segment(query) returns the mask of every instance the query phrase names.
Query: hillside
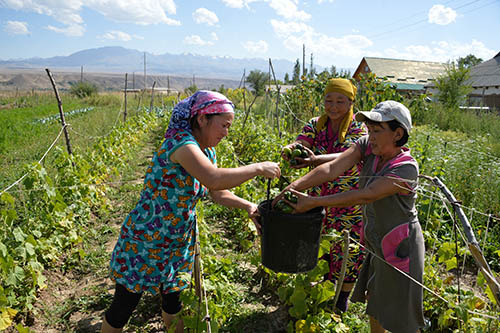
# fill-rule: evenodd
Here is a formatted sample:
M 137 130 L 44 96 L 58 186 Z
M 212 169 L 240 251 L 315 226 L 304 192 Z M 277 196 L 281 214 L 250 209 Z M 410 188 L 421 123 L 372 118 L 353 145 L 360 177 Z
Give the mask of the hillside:
M 208 56 L 192 54 L 171 54 L 167 53 L 158 55 L 121 47 L 102 47 L 93 49 L 82 50 L 66 56 L 58 56 L 47 58 L 36 58 L 22 59 L 0 60 L 0 69 L 26 69 L 42 69 L 48 67 L 55 70 L 79 72 L 81 67 L 87 72 L 126 73 L 144 73 L 144 59 L 146 59 L 147 72 L 163 75 L 185 76 L 189 77 L 193 76 L 239 80 L 245 69 L 247 73 L 255 69 L 267 72 L 269 68 L 269 59 L 257 58 L 236 58 L 224 56 Z M 292 74 L 294 63 L 288 60 L 272 59 L 274 71 L 278 79 L 283 79 L 285 73 Z M 318 67 L 318 71 L 323 70 Z
M 4 69 L 0 68 L 0 91 L 13 91 L 50 90 L 52 89 L 49 78 L 44 69 Z M 125 82 L 125 73 L 93 73 L 83 73 L 83 79 L 98 86 L 100 91 L 119 90 L 124 88 Z M 156 87 L 172 88 L 181 91 L 185 88 L 193 85 L 193 76 L 189 77 L 185 76 L 155 75 L 147 75 L 146 85 L 149 89 L 156 80 Z M 223 85 L 227 88 L 233 88 L 238 87 L 240 81 L 238 80 L 211 78 L 202 78 L 194 77 L 194 82 L 199 89 L 216 89 Z M 51 70 L 59 90 L 65 90 L 70 88 L 71 84 L 80 81 L 81 77 L 81 72 L 58 70 Z M 144 76 L 136 74 L 128 73 L 128 88 L 144 88 Z

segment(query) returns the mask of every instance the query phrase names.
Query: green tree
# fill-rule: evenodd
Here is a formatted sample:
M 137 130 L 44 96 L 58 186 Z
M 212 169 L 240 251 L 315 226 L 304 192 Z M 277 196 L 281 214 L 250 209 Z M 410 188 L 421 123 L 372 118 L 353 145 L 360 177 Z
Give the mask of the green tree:
M 250 85 L 254 90 L 258 96 L 260 96 L 264 94 L 265 90 L 265 86 L 268 79 L 268 74 L 259 70 L 252 70 L 248 76 L 247 75 L 246 81 L 250 83 Z
M 70 92 L 71 94 L 80 98 L 88 97 L 92 95 L 97 94 L 98 90 L 97 86 L 94 84 L 87 82 L 78 82 L 73 84 L 72 84 L 70 88 Z
M 458 58 L 457 62 L 459 67 L 463 67 L 468 68 L 472 67 L 482 62 L 483 61 L 481 58 L 477 58 L 477 57 L 471 54 L 470 54 L 465 57 L 462 57 Z
M 295 85 L 299 84 L 300 80 L 301 82 L 300 76 L 301 78 L 301 67 L 299 59 L 297 59 L 295 64 L 294 67 L 292 79 L 292 83 Z
M 184 89 L 184 93 L 188 94 L 186 95 L 191 95 L 195 93 L 195 92 L 199 90 L 198 89 L 196 85 L 194 84 Z
M 452 62 L 447 65 L 445 74 L 438 76 L 435 82 L 436 87 L 439 91 L 438 96 L 438 100 L 445 106 L 449 108 L 458 108 L 465 100 L 467 95 L 471 90 L 471 86 L 466 84 L 466 82 L 470 75 L 470 71 L 468 68 L 454 64 L 456 62 Z
M 284 79 L 284 83 L 287 84 L 291 83 L 290 82 L 289 74 L 287 73 L 285 73 Z

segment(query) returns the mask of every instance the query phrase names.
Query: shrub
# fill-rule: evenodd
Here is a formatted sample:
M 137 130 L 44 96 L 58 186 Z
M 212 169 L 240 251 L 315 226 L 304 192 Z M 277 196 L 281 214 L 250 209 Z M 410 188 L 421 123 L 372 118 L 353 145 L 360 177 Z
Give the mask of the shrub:
M 79 83 L 72 84 L 70 89 L 70 93 L 75 96 L 82 98 L 91 96 L 95 94 L 97 94 L 98 90 L 97 86 L 94 84 L 87 82 L 77 82 Z

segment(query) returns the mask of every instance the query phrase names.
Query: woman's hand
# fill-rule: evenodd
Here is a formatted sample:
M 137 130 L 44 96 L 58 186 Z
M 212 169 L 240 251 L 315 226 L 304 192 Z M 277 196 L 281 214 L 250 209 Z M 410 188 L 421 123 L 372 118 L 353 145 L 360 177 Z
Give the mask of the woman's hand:
M 290 160 L 291 150 L 292 152 L 294 148 L 297 143 L 295 142 L 290 144 L 289 144 L 283 147 L 281 152 L 281 156 L 284 160 L 288 161 Z
M 260 213 L 256 204 L 250 203 L 246 208 L 248 215 L 253 222 L 257 230 L 258 235 L 261 235 L 261 226 L 259 222 L 260 218 Z
M 292 182 L 279 193 L 273 200 L 271 204 L 271 207 L 274 207 L 276 203 L 280 200 L 284 198 L 285 193 L 294 187 L 294 183 Z
M 297 197 L 297 202 L 295 203 L 292 202 L 285 199 L 285 200 L 290 206 L 294 208 L 294 213 L 299 213 L 306 212 L 316 207 L 317 207 L 316 202 L 315 202 L 317 198 L 308 195 L 297 191 L 290 187 L 289 191 Z
M 267 178 L 275 178 L 280 177 L 281 173 L 280 166 L 279 168 L 279 163 L 267 161 L 268 162 L 263 162 L 259 163 L 259 174 Z
M 291 168 L 297 169 L 304 168 L 310 166 L 315 166 L 317 161 L 317 157 L 316 156 L 312 150 L 305 146 L 303 146 L 302 150 L 307 152 L 307 157 L 304 158 L 298 157 L 294 158 L 297 162 L 297 164 L 295 165 L 291 165 Z

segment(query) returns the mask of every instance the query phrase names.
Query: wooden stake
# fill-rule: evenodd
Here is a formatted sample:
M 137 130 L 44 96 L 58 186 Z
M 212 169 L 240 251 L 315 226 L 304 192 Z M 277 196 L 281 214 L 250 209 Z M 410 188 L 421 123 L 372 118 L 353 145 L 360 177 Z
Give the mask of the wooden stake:
M 125 76 L 125 81 L 124 98 L 124 117 L 123 121 L 125 122 L 127 117 L 127 87 L 128 77 L 128 73 L 126 73 Z
M 500 284 L 492 272 L 480 248 L 470 224 L 466 216 L 453 194 L 439 178 L 437 177 L 432 178 L 427 176 L 419 176 L 422 178 L 430 180 L 441 190 L 448 200 L 451 203 L 456 214 L 461 221 L 468 244 L 467 244 L 475 261 L 483 274 L 495 298 L 497 305 L 500 305 Z
M 46 68 L 46 71 L 48 75 L 52 85 L 58 104 L 59 112 L 64 133 L 65 137 L 67 150 L 70 156 L 71 154 L 72 156 L 72 151 L 69 137 L 66 126 L 63 109 L 62 102 L 57 88 L 54 80 L 52 74 L 48 68 Z
M 335 294 L 333 302 L 334 305 L 336 305 L 339 297 L 345 276 L 348 258 L 349 258 L 349 231 L 344 229 L 343 234 L 343 256 L 341 268 L 337 282 Z
M 151 97 L 150 108 L 150 112 L 154 111 L 153 110 L 154 98 L 154 90 L 156 83 L 156 81 L 153 82 L 151 93 L 152 91 Z

